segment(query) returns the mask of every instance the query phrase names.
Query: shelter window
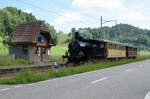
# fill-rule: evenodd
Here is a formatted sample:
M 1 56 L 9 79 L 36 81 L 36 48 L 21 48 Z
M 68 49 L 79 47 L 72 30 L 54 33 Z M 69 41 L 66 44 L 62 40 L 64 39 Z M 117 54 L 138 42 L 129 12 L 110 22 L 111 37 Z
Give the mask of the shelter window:
M 28 47 L 24 46 L 23 47 L 23 52 L 25 55 L 28 51 Z
M 39 51 L 37 45 L 35 48 L 34 46 L 35 54 L 38 54 Z

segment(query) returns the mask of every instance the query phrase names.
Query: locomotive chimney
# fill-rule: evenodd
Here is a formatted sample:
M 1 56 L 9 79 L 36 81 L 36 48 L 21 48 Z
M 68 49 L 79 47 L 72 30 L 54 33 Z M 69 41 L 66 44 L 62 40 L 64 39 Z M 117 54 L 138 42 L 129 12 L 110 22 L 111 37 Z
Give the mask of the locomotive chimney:
M 79 33 L 77 32 L 75 32 L 75 40 L 78 41 L 79 39 Z

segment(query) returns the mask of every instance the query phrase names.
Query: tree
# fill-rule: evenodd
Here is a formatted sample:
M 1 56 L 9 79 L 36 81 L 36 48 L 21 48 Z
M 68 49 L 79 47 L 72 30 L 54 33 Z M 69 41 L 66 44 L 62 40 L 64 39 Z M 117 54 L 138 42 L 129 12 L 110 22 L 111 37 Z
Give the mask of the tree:
M 51 35 L 54 40 L 54 41 L 57 45 L 58 41 L 58 36 L 56 31 L 54 27 L 47 23 L 46 25 L 49 30 Z

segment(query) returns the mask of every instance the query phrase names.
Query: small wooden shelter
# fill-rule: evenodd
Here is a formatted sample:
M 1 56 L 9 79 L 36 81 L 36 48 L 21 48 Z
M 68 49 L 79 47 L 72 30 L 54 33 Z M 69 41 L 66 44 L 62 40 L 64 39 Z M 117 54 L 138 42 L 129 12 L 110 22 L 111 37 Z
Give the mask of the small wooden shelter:
M 12 36 L 7 39 L 8 46 L 9 44 L 10 46 L 10 55 L 12 55 L 16 58 L 22 58 L 28 60 L 40 62 L 41 61 L 50 61 L 50 48 L 55 44 L 50 34 L 50 32 L 42 22 L 26 22 L 28 23 L 19 24 L 16 28 Z

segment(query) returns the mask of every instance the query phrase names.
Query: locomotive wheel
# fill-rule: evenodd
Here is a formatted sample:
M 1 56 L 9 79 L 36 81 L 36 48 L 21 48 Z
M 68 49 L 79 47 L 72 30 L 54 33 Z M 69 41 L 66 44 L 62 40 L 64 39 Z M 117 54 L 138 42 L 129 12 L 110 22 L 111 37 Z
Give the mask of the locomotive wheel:
M 83 51 L 81 50 L 79 51 L 79 55 L 80 59 L 79 57 L 80 61 L 84 61 L 85 59 L 85 55 Z
M 86 60 L 86 56 L 83 50 L 79 49 L 78 52 L 75 57 L 74 62 L 76 64 L 78 64 L 85 61 Z

